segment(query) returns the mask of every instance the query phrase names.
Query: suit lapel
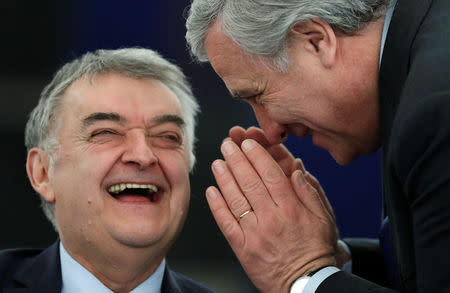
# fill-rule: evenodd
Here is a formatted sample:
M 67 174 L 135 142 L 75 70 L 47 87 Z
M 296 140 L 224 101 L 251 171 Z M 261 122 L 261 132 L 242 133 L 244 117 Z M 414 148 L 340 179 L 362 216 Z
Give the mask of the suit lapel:
M 379 79 L 381 132 L 383 149 L 383 178 L 384 200 L 386 211 L 389 217 L 389 223 L 393 245 L 397 260 L 400 283 L 405 292 L 415 292 L 415 263 L 414 252 L 410 244 L 412 237 L 409 209 L 404 201 L 394 181 L 390 155 L 390 146 L 391 132 L 404 85 L 408 75 L 411 59 L 411 50 L 415 37 L 426 14 L 431 4 L 431 0 L 398 0 L 390 25 L 384 50 Z
M 410 53 L 413 42 L 422 21 L 431 4 L 431 0 L 398 0 L 393 13 L 386 40 L 380 70 L 379 80 L 381 119 L 383 145 L 390 140 L 390 132 L 401 93 L 409 70 L 410 60 Z
M 170 293 L 181 292 L 180 286 L 179 285 L 173 273 L 168 267 L 166 264 L 162 285 L 161 288 L 161 293 Z
M 4 293 L 13 293 L 36 292 L 56 293 L 60 293 L 62 285 L 61 269 L 59 253 L 59 240 L 36 257 L 29 260 L 24 266 L 22 270 L 18 271 L 14 277 L 15 281 L 20 285 L 17 288 L 5 289 Z

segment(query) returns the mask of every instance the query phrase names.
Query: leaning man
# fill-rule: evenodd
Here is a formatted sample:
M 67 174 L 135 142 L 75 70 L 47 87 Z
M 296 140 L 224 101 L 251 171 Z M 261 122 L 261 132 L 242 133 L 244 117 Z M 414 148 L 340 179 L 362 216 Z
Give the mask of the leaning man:
M 153 51 L 145 49 L 121 49 L 117 50 L 101 50 L 87 54 L 62 67 L 43 91 L 38 105 L 31 113 L 26 129 L 25 139 L 28 152 L 26 168 L 32 186 L 41 195 L 43 210 L 58 232 L 60 240 L 45 250 L 8 250 L 0 253 L 0 274 L 2 289 L 20 289 L 28 292 L 213 292 L 203 286 L 169 269 L 165 261 L 165 256 L 181 229 L 187 215 L 190 192 L 189 172 L 194 164 L 193 146 L 195 121 L 198 105 L 181 71 Z

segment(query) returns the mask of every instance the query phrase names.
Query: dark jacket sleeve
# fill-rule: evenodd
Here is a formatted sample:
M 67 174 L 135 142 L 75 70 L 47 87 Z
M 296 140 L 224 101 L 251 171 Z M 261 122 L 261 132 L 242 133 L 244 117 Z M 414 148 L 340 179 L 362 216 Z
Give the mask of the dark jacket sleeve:
M 383 286 L 388 286 L 388 277 L 385 268 L 383 252 L 380 249 L 379 242 L 377 239 L 359 238 L 349 238 L 344 240 L 349 247 L 352 255 L 352 273 L 362 278 L 366 279 Z

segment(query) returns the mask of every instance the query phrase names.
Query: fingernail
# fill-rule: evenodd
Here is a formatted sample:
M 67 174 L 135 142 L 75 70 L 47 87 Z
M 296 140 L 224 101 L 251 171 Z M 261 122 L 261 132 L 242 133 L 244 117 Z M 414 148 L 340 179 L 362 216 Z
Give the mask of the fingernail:
M 298 173 L 298 182 L 300 186 L 302 186 L 306 184 L 305 177 L 304 179 L 304 174 L 300 171 L 298 171 L 299 175 Z
M 212 167 L 214 172 L 219 175 L 223 174 L 225 171 L 224 163 L 222 161 L 218 160 L 217 160 L 212 163 Z
M 222 145 L 222 150 L 225 156 L 226 155 L 230 155 L 234 152 L 236 147 L 235 146 L 233 142 L 229 141 L 225 141 Z
M 245 139 L 241 146 L 241 147 L 243 151 L 247 152 L 254 148 L 256 146 L 256 142 L 254 140 L 250 139 Z
M 206 191 L 206 195 L 208 199 L 213 200 L 215 200 L 217 198 L 217 194 L 213 188 L 211 187 L 209 187 Z

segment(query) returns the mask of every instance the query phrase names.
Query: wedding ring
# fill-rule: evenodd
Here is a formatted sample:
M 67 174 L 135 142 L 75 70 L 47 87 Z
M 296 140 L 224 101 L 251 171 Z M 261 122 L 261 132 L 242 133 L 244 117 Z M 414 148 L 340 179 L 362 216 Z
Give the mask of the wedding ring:
M 239 223 L 240 220 L 254 210 L 250 209 L 246 211 L 239 216 L 238 221 Z

